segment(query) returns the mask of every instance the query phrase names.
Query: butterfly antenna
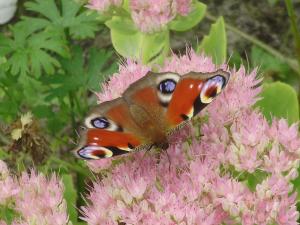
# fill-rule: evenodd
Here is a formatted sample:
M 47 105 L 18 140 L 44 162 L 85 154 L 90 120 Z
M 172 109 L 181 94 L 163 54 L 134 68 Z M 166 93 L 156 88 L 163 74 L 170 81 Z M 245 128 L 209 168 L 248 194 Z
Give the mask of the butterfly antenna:
M 78 142 L 74 141 L 75 140 L 70 139 L 70 142 L 75 145 L 78 145 Z
M 75 133 L 78 138 L 80 138 L 80 136 L 79 132 L 75 129 Z M 81 129 L 83 128 L 81 127 L 80 127 Z

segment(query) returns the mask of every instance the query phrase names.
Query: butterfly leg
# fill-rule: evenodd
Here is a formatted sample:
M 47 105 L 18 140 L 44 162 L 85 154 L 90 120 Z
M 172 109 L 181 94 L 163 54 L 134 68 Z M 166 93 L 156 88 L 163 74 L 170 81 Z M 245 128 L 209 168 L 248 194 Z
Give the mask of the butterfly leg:
M 148 155 L 148 153 L 151 149 L 154 145 L 155 147 L 155 144 L 152 144 L 148 146 L 145 150 L 145 152 L 142 158 L 143 160 L 145 156 L 147 153 Z

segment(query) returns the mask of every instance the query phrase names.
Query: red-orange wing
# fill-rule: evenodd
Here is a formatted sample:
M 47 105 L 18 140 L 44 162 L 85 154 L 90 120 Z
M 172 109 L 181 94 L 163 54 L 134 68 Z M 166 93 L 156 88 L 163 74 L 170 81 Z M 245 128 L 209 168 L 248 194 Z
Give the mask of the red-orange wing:
M 106 158 L 127 153 L 131 151 L 136 150 L 146 143 L 142 136 L 140 135 L 140 130 L 133 119 L 129 111 L 128 104 L 121 98 L 119 98 L 114 100 L 102 103 L 93 109 L 85 120 L 86 129 L 82 132 L 79 147 L 74 150 L 77 156 L 87 159 L 93 159 Z
M 178 82 L 175 89 L 171 99 L 168 105 L 166 116 L 171 128 L 175 128 L 179 125 L 185 121 L 190 119 L 196 115 L 204 108 L 210 103 L 211 103 L 216 96 L 220 94 L 225 87 L 229 79 L 230 75 L 229 73 L 222 70 L 218 70 L 218 71 L 210 73 L 201 73 L 191 72 L 182 76 Z

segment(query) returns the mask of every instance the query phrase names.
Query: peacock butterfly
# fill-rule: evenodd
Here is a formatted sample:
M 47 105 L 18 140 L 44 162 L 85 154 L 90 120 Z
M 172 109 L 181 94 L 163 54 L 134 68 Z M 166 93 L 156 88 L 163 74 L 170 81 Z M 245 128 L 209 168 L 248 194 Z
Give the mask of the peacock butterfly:
M 168 138 L 174 131 L 179 129 L 187 122 L 196 115 L 214 99 L 224 88 L 229 80 L 230 74 L 222 69 L 217 71 L 208 73 L 192 72 L 182 75 L 171 72 L 159 73 L 149 72 L 142 78 L 130 85 L 119 98 L 99 104 L 89 114 L 85 120 L 85 128 L 81 136 L 79 146 L 74 151 L 77 156 L 86 159 L 95 159 L 106 158 L 156 146 L 165 149 L 169 147 Z

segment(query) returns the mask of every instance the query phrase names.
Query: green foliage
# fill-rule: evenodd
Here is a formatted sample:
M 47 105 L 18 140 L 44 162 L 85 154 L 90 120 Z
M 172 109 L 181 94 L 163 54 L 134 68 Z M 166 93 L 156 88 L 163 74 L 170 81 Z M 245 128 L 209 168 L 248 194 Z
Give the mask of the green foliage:
M 26 8 L 31 11 L 36 13 L 41 17 L 23 17 L 23 20 L 14 25 L 11 29 L 12 37 L 10 38 L 0 34 L 0 57 L 3 56 L 7 57 L 7 65 L 13 75 L 21 74 L 22 75 L 31 74 L 39 77 L 44 70 L 48 74 L 53 74 L 56 68 L 61 66 L 53 53 L 63 57 L 69 57 L 68 42 L 67 36 L 70 36 L 75 39 L 80 39 L 94 36 L 95 31 L 97 31 L 99 27 L 96 20 L 97 16 L 95 13 L 89 14 L 85 11 L 81 13 L 82 4 L 67 0 L 61 0 L 61 7 L 53 0 L 46 1 L 42 0 L 30 1 L 25 3 Z
M 76 117 L 82 117 L 88 106 L 86 99 L 88 90 L 98 91 L 100 88 L 100 81 L 104 80 L 106 74 L 113 72 L 116 68 L 115 64 L 106 62 L 112 57 L 112 53 L 92 47 L 88 49 L 84 52 L 80 47 L 73 47 L 73 40 L 84 39 L 94 36 L 95 32 L 101 28 L 97 19 L 97 13 L 89 13 L 84 9 L 83 4 L 75 1 L 64 0 L 54 1 L 35 0 L 25 2 L 25 8 L 31 12 L 36 13 L 36 17 L 23 16 L 21 21 L 10 27 L 10 32 L 6 33 L 0 34 L 0 112 L 0 119 L 8 121 L 13 119 L 20 113 L 21 109 L 28 108 L 39 118 L 47 118 L 48 130 L 55 133 L 60 130 L 70 122 L 70 113 Z M 73 113 L 69 112 L 71 103 L 73 105 L 72 109 Z M 69 101 L 70 96 L 73 96 L 75 100 Z
M 78 216 L 78 214 L 76 208 L 77 193 L 73 182 L 73 178 L 71 175 L 67 174 L 63 174 L 62 176 L 62 180 L 64 185 L 64 199 L 66 200 L 68 211 L 69 219 L 74 223 L 72 224 L 76 224 Z
M 111 31 L 111 35 L 112 43 L 117 52 L 123 56 L 129 58 L 142 59 L 143 63 L 161 63 L 169 50 L 169 31 L 167 30 L 160 32 L 152 34 L 145 34 L 137 30 L 134 25 L 132 21 L 128 19 L 119 17 L 114 17 L 105 23 L 109 27 Z
M 227 51 L 227 40 L 226 36 L 225 23 L 223 17 L 221 17 L 213 24 L 212 25 L 209 34 L 203 38 L 202 42 L 200 44 L 197 49 L 198 52 L 204 51 L 207 55 L 210 55 L 213 59 L 214 63 L 219 64 L 224 63 L 226 59 Z
M 51 74 L 55 71 L 55 67 L 59 66 L 59 62 L 57 60 L 52 54 L 55 53 L 62 56 L 67 56 L 68 53 L 65 40 L 61 38 L 61 33 L 54 30 L 46 30 L 36 31 L 40 28 L 38 26 L 34 28 L 25 23 L 21 22 L 12 27 L 12 39 L 7 38 L 0 34 L 2 40 L 0 43 L 1 55 L 7 57 L 7 65 L 10 69 L 10 72 L 14 75 L 20 74 L 23 76 L 29 73 L 40 77 L 42 69 L 47 73 Z
M 110 58 L 112 54 L 111 52 L 107 52 L 103 50 L 92 48 L 89 51 L 87 55 L 89 58 L 89 63 L 85 64 L 83 57 L 83 52 L 82 48 L 78 46 L 74 46 L 72 50 L 72 54 L 71 58 L 66 59 L 64 58 L 60 58 L 60 62 L 63 69 L 56 74 L 48 77 L 42 78 L 42 82 L 46 85 L 51 85 L 51 88 L 47 91 L 47 95 L 46 100 L 49 101 L 55 98 L 62 98 L 68 95 L 70 92 L 78 90 L 82 87 L 95 91 L 98 91 L 100 88 L 100 82 L 104 80 L 106 74 L 112 71 L 112 67 L 106 68 L 108 69 L 106 72 L 104 67 Z
M 273 117 L 282 118 L 287 118 L 289 123 L 297 122 L 299 119 L 299 108 L 296 91 L 290 86 L 284 83 L 280 82 L 275 82 L 270 84 L 264 84 L 263 90 L 261 94 L 262 99 L 256 104 L 261 110 L 268 120 L 271 121 Z
M 170 50 L 169 30 L 180 31 L 185 31 L 194 27 L 202 20 L 205 15 L 206 9 L 206 5 L 199 2 L 194 2 L 192 6 L 192 11 L 186 16 L 178 16 L 159 32 L 148 34 L 139 31 L 130 17 L 128 3 L 129 2 L 125 2 L 123 11 L 121 8 L 123 15 L 115 16 L 114 14 L 108 19 L 107 17 L 105 24 L 110 28 L 112 44 L 117 52 L 126 58 L 141 59 L 144 64 L 153 64 L 162 63 Z
M 18 216 L 16 212 L 15 212 L 11 209 L 8 207 L 1 207 L 0 210 L 0 219 L 3 219 L 8 222 L 9 225 L 13 220 L 14 218 Z
M 285 78 L 287 73 L 291 72 L 289 66 L 282 62 L 282 61 L 266 52 L 260 48 L 256 46 L 253 46 L 251 50 L 251 54 L 250 56 L 251 62 L 253 66 L 258 66 L 261 71 L 268 72 L 276 72 L 280 78 Z
M 187 16 L 183 17 L 184 16 L 179 16 L 174 20 L 170 22 L 169 27 L 171 30 L 178 31 L 185 31 L 190 29 L 195 26 L 204 18 L 206 11 L 207 6 L 204 4 L 200 2 L 195 2 L 193 5 L 192 10 Z
M 61 0 L 60 7 L 55 0 L 33 0 L 25 3 L 25 7 L 29 10 L 40 14 L 44 17 L 38 20 L 42 28 L 52 27 L 53 25 L 57 29 L 66 29 L 71 36 L 76 39 L 82 39 L 90 37 L 94 37 L 95 32 L 98 30 L 97 18 L 97 14 L 94 12 L 89 14 L 87 11 L 81 12 L 82 4 L 72 0 Z M 24 20 L 29 24 L 35 21 L 37 19 L 28 17 Z

